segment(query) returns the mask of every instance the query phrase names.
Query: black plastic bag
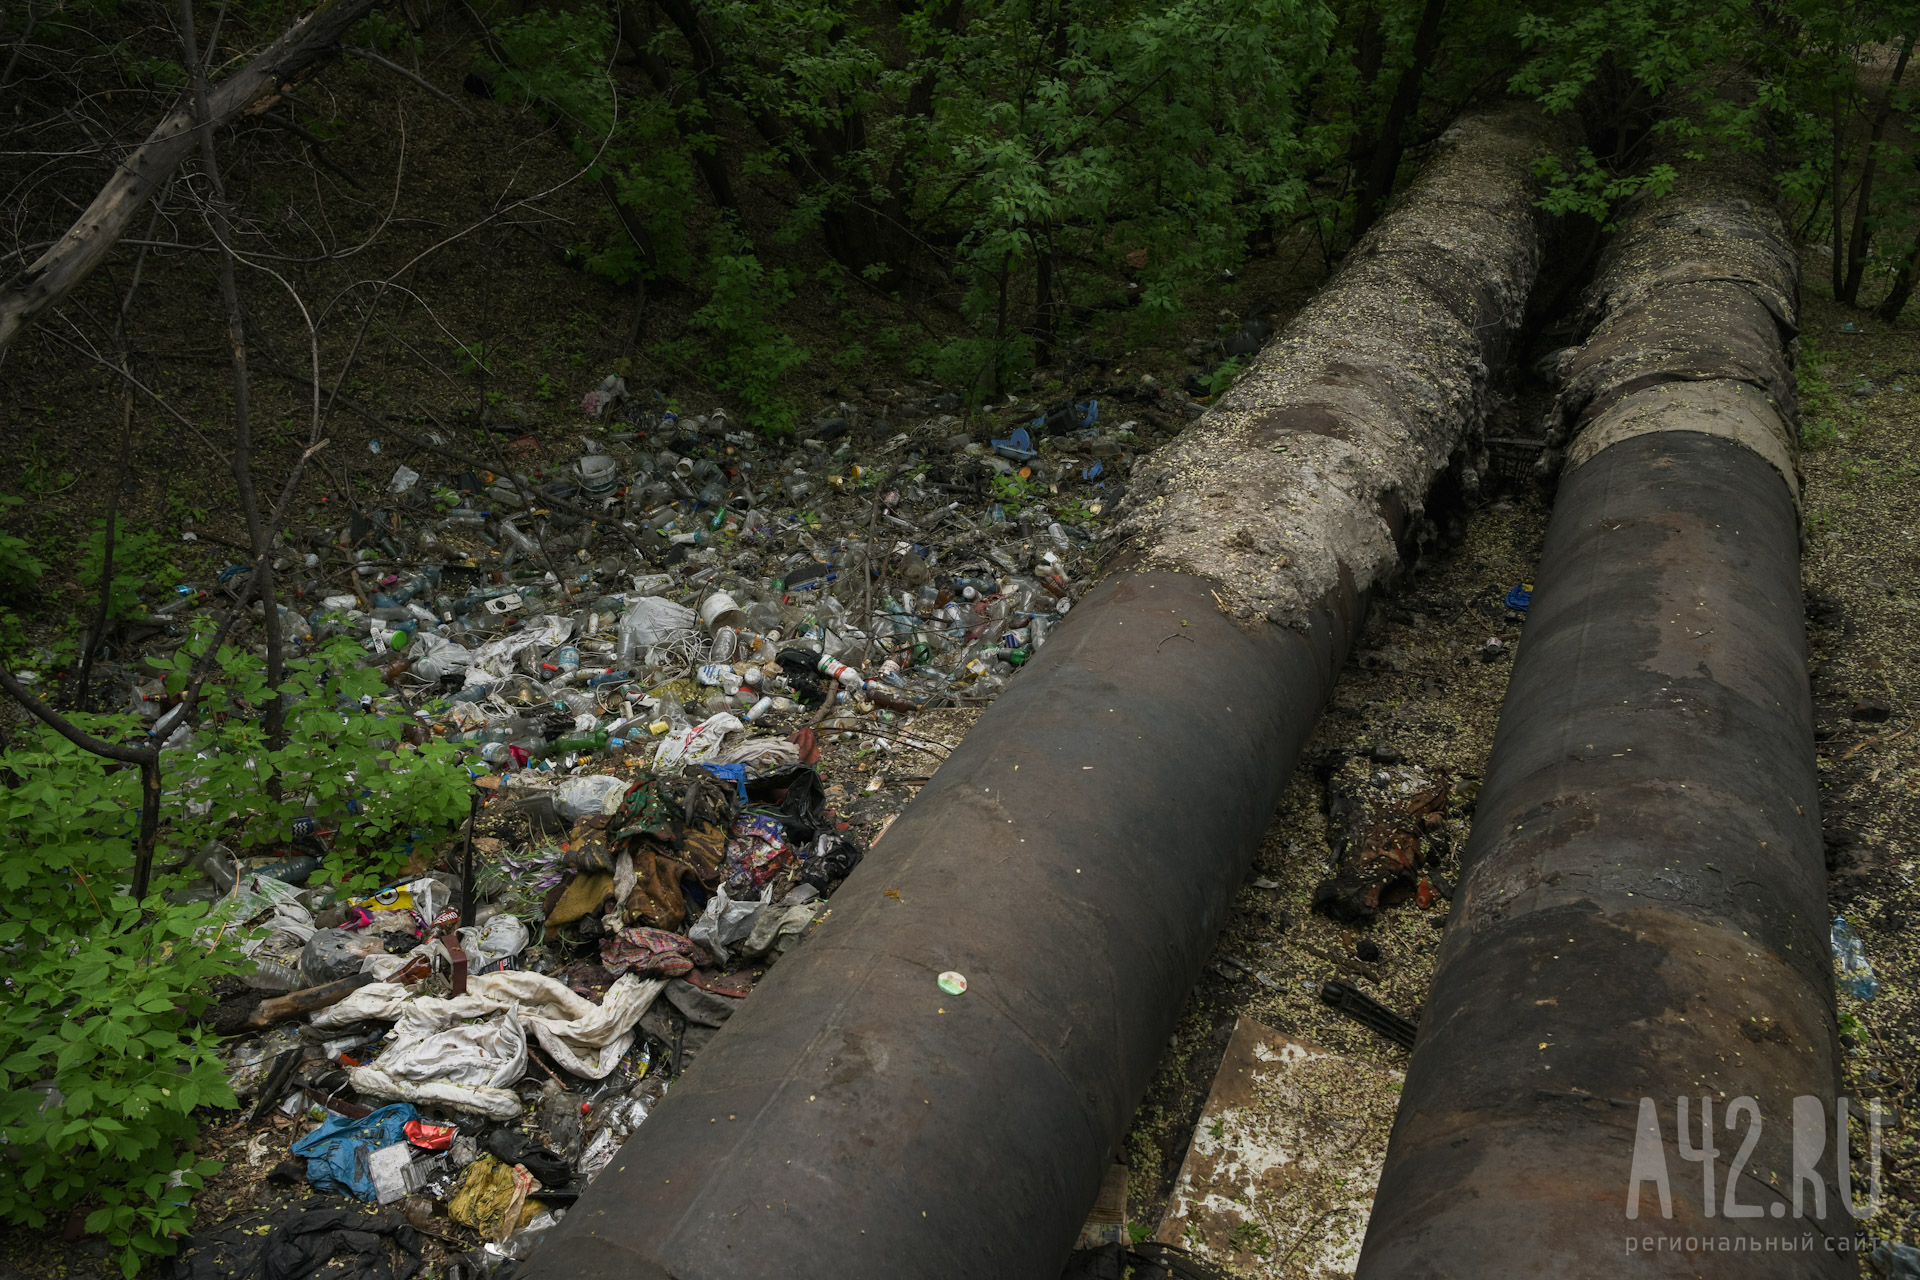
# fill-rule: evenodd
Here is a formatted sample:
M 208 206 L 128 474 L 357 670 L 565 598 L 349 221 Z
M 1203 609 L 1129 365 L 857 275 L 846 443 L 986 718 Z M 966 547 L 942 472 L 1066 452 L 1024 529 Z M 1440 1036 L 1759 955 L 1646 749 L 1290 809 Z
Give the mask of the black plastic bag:
M 542 1147 L 524 1135 L 512 1129 L 500 1128 L 488 1134 L 485 1141 L 486 1150 L 507 1164 L 523 1166 L 544 1188 L 563 1187 L 572 1180 L 573 1171 L 563 1156 Z
M 820 836 L 812 847 L 803 852 L 801 879 L 824 894 L 831 884 L 845 878 L 862 860 L 865 851 L 856 842 L 836 833 L 828 832 Z
M 817 668 L 821 651 L 797 646 L 783 650 L 777 654 L 776 659 L 800 703 L 807 707 L 818 707 L 830 693 Z
M 248 1215 L 209 1235 L 189 1237 L 172 1266 L 174 1280 L 308 1280 L 323 1273 L 331 1280 L 410 1280 L 422 1267 L 420 1236 L 398 1215 L 389 1211 L 368 1213 L 346 1208 L 307 1209 L 302 1205 L 274 1211 L 264 1216 Z M 261 1225 L 273 1228 L 260 1235 Z
M 808 844 L 831 827 L 826 815 L 826 794 L 820 775 L 811 765 L 791 764 L 770 771 L 747 781 L 748 811 L 777 818 L 782 823 L 789 841 L 796 845 Z

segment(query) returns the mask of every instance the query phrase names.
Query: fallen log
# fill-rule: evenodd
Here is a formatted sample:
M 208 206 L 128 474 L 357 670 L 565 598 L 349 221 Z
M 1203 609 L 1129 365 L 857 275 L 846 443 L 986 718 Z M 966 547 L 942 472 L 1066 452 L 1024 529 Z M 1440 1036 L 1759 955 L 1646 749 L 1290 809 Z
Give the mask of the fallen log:
M 60 301 L 102 262 L 144 204 L 167 180 L 197 142 L 192 98 L 188 94 L 116 169 L 109 180 L 65 235 L 21 273 L 0 288 L 0 353 L 5 349 L 40 312 Z M 216 126 L 267 110 L 297 77 L 336 52 L 346 31 L 375 7 L 381 0 L 323 0 L 314 10 L 239 71 L 211 87 L 208 97 L 209 121 Z
M 1537 114 L 1521 108 L 1468 119 L 1450 132 L 1405 196 L 1225 398 L 1150 470 L 1125 531 L 1127 565 L 1085 596 L 835 895 L 830 914 L 806 944 L 781 960 L 528 1264 L 527 1280 L 740 1280 L 875 1277 L 1056 1280 L 1324 701 L 1374 585 L 1391 571 L 1435 475 L 1465 448 L 1543 257 L 1532 165 L 1551 139 Z

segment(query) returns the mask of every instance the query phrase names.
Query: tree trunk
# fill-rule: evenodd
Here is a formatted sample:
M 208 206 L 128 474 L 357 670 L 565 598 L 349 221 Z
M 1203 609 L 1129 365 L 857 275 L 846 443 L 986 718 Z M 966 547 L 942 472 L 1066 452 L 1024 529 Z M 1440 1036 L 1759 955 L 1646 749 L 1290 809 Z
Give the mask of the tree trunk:
M 626 0 L 616 6 L 620 32 L 623 39 L 634 52 L 643 70 L 673 111 L 676 124 L 717 206 L 725 211 L 737 213 L 738 207 L 724 158 L 706 144 L 694 141 L 695 132 L 681 113 L 677 100 L 679 91 L 668 63 L 650 48 L 650 41 L 641 23 L 638 0 Z M 701 97 L 706 100 L 706 78 L 699 77 Z
M 1869 211 L 1883 135 L 1894 109 L 1894 96 L 1912 52 L 1915 36 L 1910 32 L 1903 40 L 1897 60 L 1885 89 L 1886 97 L 1876 114 L 1871 128 L 1856 201 L 1851 235 L 1849 240 L 1847 270 L 1839 300 L 1849 305 L 1857 305 L 1858 291 L 1862 282 L 1870 243 Z
M 181 0 L 180 34 L 190 74 L 194 75 L 194 97 L 201 124 L 198 132 L 205 172 L 210 190 L 209 216 L 220 251 L 217 258 L 219 280 L 228 329 L 234 382 L 235 448 L 229 461 L 253 552 L 252 593 L 262 604 L 266 654 L 265 677 L 269 695 L 263 724 L 268 751 L 277 751 L 286 745 L 285 706 L 280 687 L 284 678 L 284 639 L 279 617 L 270 546 L 272 532 L 263 520 L 251 468 L 250 383 L 244 317 L 238 294 L 234 268 L 233 228 L 217 154 L 204 65 L 197 49 L 191 0 Z M 278 799 L 277 778 L 268 787 Z
M 1834 298 L 1839 301 L 1843 292 L 1845 246 L 1844 229 L 1844 148 L 1846 117 L 1845 96 L 1838 87 L 1832 91 L 1831 122 L 1832 141 L 1830 165 L 1831 239 L 1831 287 Z
M 162 792 L 159 754 L 157 750 L 139 762 L 142 790 L 142 804 L 138 837 L 135 845 L 131 895 L 136 903 L 143 901 L 148 893 L 158 830 Z
M 1876 315 L 1883 321 L 1890 323 L 1897 318 L 1912 293 L 1915 281 L 1916 267 L 1920 265 L 1920 231 L 1916 231 L 1915 240 L 1898 269 L 1889 292 L 1876 310 Z
M 1036 243 L 1035 363 L 1044 365 L 1050 360 L 1057 333 L 1057 324 L 1053 299 L 1054 257 L 1049 229 L 1047 246 L 1043 249 Z
M 1374 147 L 1356 211 L 1354 229 L 1356 238 L 1370 226 L 1392 192 L 1403 150 L 1402 138 L 1407 124 L 1417 112 L 1424 76 L 1438 49 L 1441 22 L 1447 0 L 1426 0 L 1414 40 L 1411 65 L 1401 73 L 1378 143 Z
M 195 112 L 191 96 L 160 123 L 147 140 L 121 163 L 87 209 L 55 245 L 0 290 L 0 352 L 4 350 L 37 314 L 60 301 L 96 268 L 130 224 L 135 214 L 170 176 L 194 144 Z M 214 125 L 226 124 L 242 113 L 270 106 L 278 89 L 337 51 L 343 33 L 373 8 L 377 0 L 323 0 L 317 9 L 242 69 L 219 83 L 208 96 L 207 119 Z
M 1012 254 L 1010 250 L 1004 257 L 998 276 L 998 300 L 994 338 L 988 366 L 984 373 L 982 384 L 984 396 L 991 397 L 998 394 L 1000 387 L 999 379 L 1001 366 L 1004 360 L 1004 347 L 1007 333 L 1008 291 Z

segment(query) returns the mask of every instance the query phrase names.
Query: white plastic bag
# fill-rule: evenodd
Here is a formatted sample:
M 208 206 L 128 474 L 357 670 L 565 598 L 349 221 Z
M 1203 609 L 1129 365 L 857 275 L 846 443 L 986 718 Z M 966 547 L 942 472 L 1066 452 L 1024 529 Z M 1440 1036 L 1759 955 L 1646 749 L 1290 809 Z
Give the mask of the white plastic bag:
M 515 659 L 521 650 L 536 646 L 544 650 L 562 644 L 572 632 L 571 619 L 552 615 L 546 615 L 528 620 L 525 626 L 511 635 L 489 642 L 473 652 L 467 676 L 467 685 L 497 682 L 515 674 Z
M 583 817 L 597 814 L 612 815 L 617 811 L 631 784 L 619 778 L 605 775 L 566 778 L 557 785 L 554 792 L 555 811 L 564 822 L 571 823 Z
M 519 954 L 530 942 L 530 934 L 522 921 L 510 913 L 501 912 L 487 919 L 485 924 L 457 930 L 463 949 L 468 955 L 469 971 L 477 971 L 488 965 Z
M 681 766 L 706 762 L 714 759 L 721 753 L 726 735 L 744 729 L 744 722 L 730 713 L 720 711 L 700 724 L 682 732 L 671 732 L 664 737 L 655 753 L 654 768 L 657 773 L 677 772 Z
M 688 931 L 688 938 L 707 947 L 723 964 L 731 959 L 727 945 L 746 939 L 752 933 L 757 915 L 771 903 L 772 887 L 768 886 L 757 900 L 732 901 L 722 884 L 709 900 L 701 916 Z
M 474 652 L 434 632 L 422 631 L 416 634 L 409 651 L 411 674 L 423 680 L 436 681 L 447 673 L 467 670 L 474 662 Z
M 623 662 L 629 662 L 642 655 L 652 646 L 673 632 L 690 629 L 695 625 L 696 617 L 693 610 L 660 596 L 646 596 L 631 602 L 620 617 L 618 658 Z

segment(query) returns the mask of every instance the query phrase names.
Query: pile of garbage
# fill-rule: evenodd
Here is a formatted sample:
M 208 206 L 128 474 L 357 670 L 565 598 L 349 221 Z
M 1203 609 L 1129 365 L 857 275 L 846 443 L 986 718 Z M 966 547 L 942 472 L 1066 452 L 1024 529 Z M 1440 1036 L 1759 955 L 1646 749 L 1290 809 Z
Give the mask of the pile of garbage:
M 558 473 L 508 473 L 463 466 L 438 433 L 402 441 L 450 466 L 433 477 L 402 464 L 390 475 L 385 504 L 282 538 L 280 630 L 290 653 L 343 634 L 363 643 L 410 714 L 497 766 L 690 730 L 721 711 L 752 725 L 818 705 L 823 682 L 838 702 L 902 710 L 991 697 L 1046 639 L 1096 569 L 1097 522 L 1122 492 L 1117 474 L 1156 433 L 1135 419 L 1104 429 L 1097 399 L 1043 411 L 1002 438 L 974 439 L 950 413 L 870 446 L 876 460 L 856 461 L 846 417 L 823 418 L 810 436 L 780 445 L 734 427 L 722 410 L 684 421 L 674 411 L 643 408 L 616 376 L 589 395 L 585 408 L 629 407 L 624 429 L 582 434 L 580 456 Z M 183 584 L 150 617 L 159 626 L 244 585 L 246 567 L 235 563 L 212 584 Z M 168 707 L 160 686 L 138 688 L 137 707 L 156 720 Z
M 583 452 L 560 474 L 493 472 L 464 462 L 436 436 L 413 440 L 414 456 L 445 460 L 441 475 L 398 466 L 382 506 L 288 539 L 280 569 L 291 590 L 278 623 L 291 651 L 350 635 L 381 670 L 387 692 L 360 709 L 396 720 L 406 741 L 453 743 L 474 780 L 480 817 L 417 872 L 364 897 L 303 888 L 325 854 L 327 833 L 310 820 L 275 857 L 238 858 L 216 844 L 194 862 L 255 963 L 255 1001 L 227 1011 L 234 1088 L 261 1121 L 277 1113 L 305 1130 L 274 1177 L 375 1205 L 397 1205 L 426 1233 L 443 1214 L 485 1242 L 466 1259 L 482 1272 L 529 1252 L 784 953 L 802 942 L 866 850 L 828 808 L 821 745 L 837 737 L 894 749 L 903 716 L 994 697 L 1047 639 L 1096 572 L 1097 519 L 1121 495 L 1115 469 L 1182 412 L 1104 430 L 1098 401 L 1017 407 L 979 440 L 942 412 L 911 433 L 864 432 L 870 457 L 856 462 L 847 406 L 786 446 L 734 428 L 722 411 L 685 421 L 610 377 L 587 397 Z M 157 681 L 135 691 L 158 736 L 190 747 Z M 210 588 L 187 583 L 157 616 L 174 620 L 244 576 L 237 567 Z M 283 1230 L 309 1233 L 339 1226 L 307 1215 Z

